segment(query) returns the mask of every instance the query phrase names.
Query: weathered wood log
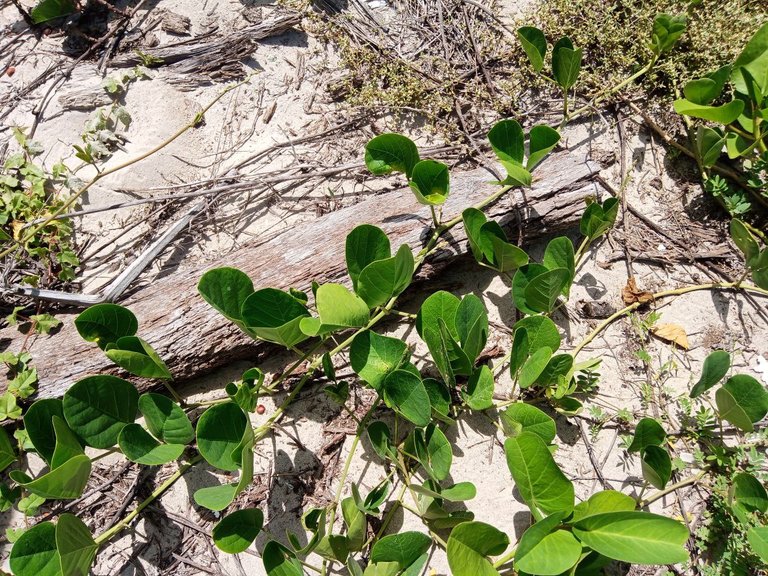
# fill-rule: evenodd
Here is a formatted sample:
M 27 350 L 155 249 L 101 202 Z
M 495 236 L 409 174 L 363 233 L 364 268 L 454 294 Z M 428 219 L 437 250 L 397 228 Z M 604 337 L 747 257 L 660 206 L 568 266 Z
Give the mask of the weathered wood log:
M 349 283 L 346 274 L 344 251 L 346 235 L 360 223 L 376 224 L 388 234 L 394 248 L 406 242 L 416 251 L 421 247 L 431 224 L 429 208 L 417 204 L 407 188 L 377 195 L 286 231 L 268 240 L 246 245 L 223 258 L 199 267 L 181 270 L 151 283 L 123 301 L 139 317 L 139 335 L 147 340 L 165 360 L 178 381 L 202 374 L 235 360 L 256 359 L 268 346 L 251 340 L 209 306 L 198 294 L 196 285 L 205 270 L 221 266 L 239 267 L 252 278 L 256 287 L 298 288 L 307 289 L 311 281 Z M 536 170 L 537 180 L 531 190 L 512 192 L 485 210 L 488 216 L 499 220 L 514 240 L 520 232 L 526 242 L 574 226 L 583 211 L 587 196 L 603 197 L 607 192 L 593 180 L 597 167 L 576 153 L 561 152 L 551 156 Z M 56 335 L 38 337 L 31 348 L 39 376 L 39 396 L 44 397 L 60 396 L 80 378 L 93 373 L 120 373 L 95 345 L 81 341 L 73 325 L 74 314 L 58 314 L 64 325 Z M 453 175 L 451 195 L 442 212 L 449 217 L 487 197 L 496 189 L 487 171 L 479 169 Z M 466 236 L 460 224 L 452 230 L 447 245 L 431 258 L 421 272 L 422 277 L 434 276 L 440 269 L 466 252 Z M 139 383 L 139 388 L 146 388 L 151 383 Z

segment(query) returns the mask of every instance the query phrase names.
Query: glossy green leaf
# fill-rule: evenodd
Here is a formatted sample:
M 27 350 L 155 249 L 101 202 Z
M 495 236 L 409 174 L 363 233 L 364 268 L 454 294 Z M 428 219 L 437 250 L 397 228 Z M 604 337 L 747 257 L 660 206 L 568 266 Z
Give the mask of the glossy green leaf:
M 529 153 L 526 168 L 530 171 L 534 169 L 554 148 L 558 143 L 560 139 L 560 134 L 557 130 L 545 125 L 539 125 L 532 127 L 529 133 Z
M 108 358 L 127 371 L 134 375 L 145 378 L 171 379 L 172 375 L 164 362 L 147 342 L 137 336 L 126 336 L 117 340 L 113 347 L 109 347 L 105 352 Z
M 188 444 L 194 439 L 195 433 L 188 417 L 178 404 L 166 396 L 154 393 L 146 393 L 141 395 L 138 401 L 138 407 L 145 419 L 148 430 L 157 438 L 169 444 Z
M 79 5 L 73 0 L 40 0 L 32 9 L 30 13 L 32 20 L 35 24 L 39 24 L 67 16 L 73 14 L 79 10 Z
M 422 304 L 416 320 L 417 331 L 427 345 L 434 362 L 444 380 L 452 385 L 454 378 L 451 363 L 452 340 L 458 340 L 458 334 L 455 324 L 455 318 L 461 301 L 453 294 L 443 291 L 438 291 L 429 296 Z M 448 332 L 447 337 L 440 324 L 441 320 Z
M 452 399 L 449 391 L 447 387 L 443 382 L 430 378 L 426 378 L 422 381 L 427 392 L 432 410 L 445 421 L 448 420 L 448 415 Z
M 286 292 L 272 288 L 264 288 L 256 291 L 246 298 L 241 309 L 243 321 L 247 328 L 262 339 L 289 347 L 294 346 L 308 337 L 300 331 L 300 323 L 303 318 L 309 317 L 309 313 L 305 305 Z
M 554 309 L 559 297 L 568 286 L 570 284 L 571 272 L 563 268 L 556 268 L 533 277 L 525 289 L 524 295 L 526 306 L 538 312 L 550 312 Z
M 690 557 L 684 545 L 689 536 L 687 528 L 679 522 L 669 518 L 649 513 L 637 511 L 625 511 L 600 514 L 588 517 L 573 525 L 573 533 L 582 543 L 605 556 L 620 561 L 636 564 L 674 564 L 685 561 Z
M 717 390 L 715 399 L 721 417 L 745 432 L 752 432 L 754 423 L 760 421 L 768 412 L 768 393 L 759 381 L 748 375 L 735 375 L 727 380 L 725 384 Z
M 261 510 L 256 508 L 248 508 L 236 511 L 222 518 L 214 527 L 212 531 L 212 537 L 215 545 L 224 552 L 232 554 L 243 552 L 250 546 L 261 531 L 263 524 L 263 514 Z
M 576 505 L 570 523 L 574 524 L 585 518 L 599 514 L 611 512 L 631 511 L 635 510 L 637 504 L 634 498 L 614 490 L 604 490 L 594 494 L 587 500 Z
M 561 340 L 558 329 L 554 322 L 550 318 L 543 316 L 530 316 L 522 319 L 515 323 L 514 330 L 525 329 L 528 335 L 529 353 L 537 350 L 542 347 L 548 347 L 553 351 L 559 350 Z
M 646 481 L 659 490 L 663 490 L 671 478 L 672 468 L 671 458 L 666 450 L 658 446 L 651 445 L 646 447 L 643 452 L 641 463 L 643 476 Z
M 561 380 L 565 379 L 566 383 L 570 381 L 569 375 L 573 366 L 574 358 L 571 354 L 565 353 L 552 356 L 543 370 L 536 379 L 535 383 L 541 386 L 553 386 L 558 384 Z
M 60 560 L 61 574 L 69 576 L 88 576 L 92 564 L 98 550 L 98 546 L 94 540 L 89 529 L 79 518 L 72 514 L 66 513 L 59 516 L 56 527 L 55 536 L 56 545 Z
M 120 378 L 108 375 L 90 376 L 80 380 L 66 392 L 63 398 L 63 411 L 67 423 L 72 430 L 90 446 L 105 449 L 115 445 L 119 434 L 123 427 L 136 419 L 138 405 L 138 393 L 132 384 Z
M 519 268 L 514 274 L 512 284 L 512 294 L 515 305 L 522 313 L 532 315 L 537 314 L 540 310 L 536 310 L 529 306 L 526 296 L 526 290 L 531 283 L 536 277 L 548 272 L 546 267 L 537 263 L 530 263 Z
M 521 538 L 515 553 L 515 569 L 520 572 L 545 576 L 556 576 L 568 570 L 578 562 L 582 553 L 582 546 L 570 532 L 556 529 L 566 514 L 562 512 L 558 512 L 534 524 L 526 530 Z
M 542 262 L 544 266 L 550 270 L 559 269 L 566 269 L 569 273 L 568 280 L 562 292 L 564 296 L 568 297 L 572 281 L 575 274 L 575 258 L 573 244 L 569 238 L 565 237 L 558 237 L 551 240 L 546 247 Z
M 52 470 L 57 468 L 73 457 L 85 454 L 78 439 L 66 424 L 63 418 L 53 415 L 52 422 L 56 437 L 56 446 L 50 462 L 50 467 Z
M 415 455 L 430 477 L 437 481 L 443 481 L 450 473 L 450 469 L 452 461 L 452 448 L 443 431 L 432 422 L 425 430 L 414 430 L 414 445 Z
M 203 413 L 197 423 L 196 432 L 198 448 L 201 454 L 209 464 L 217 468 L 228 471 L 233 471 L 239 469 L 240 465 L 234 452 L 240 446 L 246 427 L 250 425 L 246 416 L 241 409 L 235 403 L 225 403 L 212 406 Z
M 500 161 L 509 162 L 522 166 L 524 159 L 524 133 L 522 128 L 518 122 L 510 119 L 498 121 L 489 131 L 488 138 L 493 149 Z
M 391 298 L 400 294 L 410 285 L 414 270 L 414 259 L 410 248 L 404 244 L 400 248 L 394 257 L 375 261 L 364 268 L 358 278 L 356 293 L 372 308 L 386 304 Z
M 502 185 L 509 186 L 513 186 L 530 187 L 532 183 L 532 175 L 530 171 L 526 169 L 523 165 L 512 161 L 500 160 L 500 162 L 507 172 L 507 176 L 501 183 Z
M 419 203 L 426 205 L 438 205 L 442 204 L 447 200 L 449 193 L 449 173 L 448 166 L 443 163 L 432 160 L 423 160 L 414 165 L 410 186 Z
M 696 104 L 685 99 L 678 99 L 673 102 L 673 106 L 676 112 L 680 114 L 692 117 L 699 118 L 715 122 L 725 125 L 735 121 L 742 113 L 744 109 L 744 103 L 740 100 L 733 100 L 725 104 L 718 106 L 713 106 Z
M 554 78 L 565 92 L 575 85 L 580 71 L 583 52 L 581 48 L 575 50 L 572 46 L 562 45 L 558 42 L 553 48 L 552 59 L 552 65 Z
M 380 335 L 371 331 L 365 331 L 355 337 L 350 348 L 350 362 L 353 370 L 367 383 L 374 389 L 379 390 L 384 380 L 390 373 L 399 368 L 407 361 L 410 355 L 406 343 L 399 339 Z
M 531 432 L 525 431 L 514 437 L 507 438 L 504 446 L 508 466 L 520 494 L 536 516 L 539 511 L 546 514 L 562 511 L 568 513 L 574 508 L 574 488 L 572 482 L 566 478 L 554 460 L 547 446 L 539 436 Z
M 756 511 L 765 514 L 768 510 L 768 495 L 765 488 L 759 480 L 752 475 L 747 473 L 738 473 L 733 478 L 731 492 L 734 504 L 739 506 L 748 512 L 752 512 Z
M 370 264 L 378 260 L 383 260 L 391 257 L 391 250 L 389 238 L 381 229 L 372 225 L 364 224 L 356 227 L 349 233 L 346 239 L 345 251 L 347 268 L 355 290 L 357 292 L 357 282 L 361 272 Z
M 737 91 L 743 94 L 748 94 L 746 82 L 742 69 L 746 70 L 758 85 L 763 94 L 768 93 L 768 22 L 764 22 L 749 41 L 734 62 L 731 80 Z
M 49 499 L 74 499 L 80 497 L 87 484 L 91 469 L 91 462 L 89 457 L 85 455 L 79 455 L 71 458 L 56 468 L 37 478 L 32 479 L 20 470 L 12 470 L 9 475 L 12 479 L 31 493 Z
M 419 161 L 419 155 L 415 144 L 408 138 L 399 134 L 387 133 L 378 136 L 369 141 L 365 149 L 365 162 L 368 169 L 375 175 L 385 175 L 394 171 L 404 173 L 409 179 L 415 166 Z
M 397 563 L 400 570 L 405 570 L 415 562 L 423 554 L 428 550 L 432 543 L 431 538 L 427 535 L 419 532 L 409 531 L 385 536 L 376 541 L 372 547 L 370 560 L 374 563 L 389 562 Z
M 242 315 L 242 308 L 245 301 L 254 291 L 254 287 L 250 278 L 243 272 L 237 269 L 228 267 L 223 267 L 210 270 L 203 274 L 198 284 L 198 290 L 203 299 L 226 318 L 234 322 L 244 330 L 245 326 Z
M 316 303 L 319 316 L 319 320 L 314 318 L 306 318 L 301 320 L 301 328 L 304 333 L 312 336 L 342 329 L 354 327 L 364 327 L 370 319 L 369 308 L 365 301 L 351 292 L 341 284 L 328 283 L 320 286 L 317 291 L 316 298 Z
M 599 237 L 612 227 L 618 214 L 618 199 L 612 197 L 607 199 L 601 204 L 597 202 L 592 202 L 583 213 L 580 222 L 580 230 L 582 234 L 593 240 Z
M 474 410 L 485 410 L 493 407 L 494 381 L 493 372 L 485 364 L 475 369 L 466 386 L 466 391 L 462 394 L 467 405 Z
M 103 303 L 91 306 L 77 316 L 74 322 L 77 331 L 84 340 L 97 343 L 102 350 L 109 344 L 115 342 L 122 337 L 135 335 L 138 328 L 138 322 L 134 313 L 122 306 L 109 303 Z
M 145 465 L 161 465 L 177 459 L 181 456 L 184 450 L 184 445 L 176 444 L 161 444 L 138 424 L 132 423 L 123 428 L 118 438 L 119 447 L 123 453 L 130 461 Z
M 439 492 L 431 489 L 426 486 L 421 486 L 413 483 L 410 487 L 414 492 L 434 498 L 443 499 L 452 502 L 459 502 L 471 500 L 476 496 L 476 486 L 470 482 L 461 482 L 452 486 L 444 488 L 440 488 Z
M 224 484 L 201 488 L 195 491 L 193 498 L 198 505 L 213 511 L 220 511 L 226 508 L 231 504 L 235 497 L 237 492 L 237 485 L 232 483 Z
M 59 556 L 56 546 L 56 527 L 50 522 L 42 522 L 26 530 L 14 544 L 10 554 L 9 562 L 12 572 L 17 576 L 62 576 Z
M 735 159 L 741 157 L 747 157 L 754 148 L 758 145 L 758 141 L 753 140 L 746 138 L 739 134 L 727 132 L 724 139 L 726 151 L 730 159 Z
M 365 513 L 359 510 L 355 502 L 355 498 L 350 497 L 342 500 L 341 505 L 342 514 L 347 530 L 348 545 L 349 551 L 357 551 L 362 550 L 367 538 L 367 521 Z
M 709 74 L 702 78 L 693 80 L 686 83 L 683 90 L 685 98 L 694 103 L 702 105 L 707 105 L 719 97 L 731 73 L 731 65 L 725 65 L 716 71 Z
M 517 36 L 521 43 L 532 66 L 536 72 L 541 72 L 546 54 L 547 50 L 547 43 L 543 32 L 539 28 L 525 26 L 517 29 Z
M 666 433 L 660 424 L 654 418 L 643 418 L 637 424 L 633 440 L 628 449 L 629 452 L 639 452 L 649 446 L 660 446 L 664 441 L 666 437 Z
M 671 50 L 681 35 L 685 32 L 687 25 L 687 17 L 683 15 L 677 15 L 673 16 L 665 13 L 660 13 L 655 17 L 652 28 L 651 41 L 651 47 L 654 53 L 658 56 Z
M 9 465 L 16 460 L 16 455 L 7 433 L 4 427 L 0 427 L 0 471 L 4 470 Z
M 24 427 L 31 441 L 39 455 L 50 465 L 56 447 L 56 437 L 53 425 L 53 416 L 64 419 L 63 400 L 50 398 L 35 401 L 27 410 L 24 415 Z
M 517 381 L 519 372 L 529 355 L 528 331 L 524 328 L 517 328 L 514 332 L 509 364 L 510 374 L 513 381 Z M 535 318 L 534 315 L 528 318 Z
M 270 540 L 266 545 L 262 553 L 262 558 L 263 564 L 268 576 L 303 576 L 301 564 L 291 551 L 274 540 Z
M 709 354 L 705 360 L 703 365 L 701 377 L 691 390 L 690 397 L 695 398 L 708 390 L 721 381 L 725 376 L 730 368 L 731 361 L 730 354 L 723 350 L 716 350 Z
M 428 396 L 420 377 L 406 370 L 398 369 L 387 375 L 383 382 L 384 400 L 390 407 L 417 426 L 423 427 L 428 425 L 431 419 L 431 410 Z
M 481 522 L 465 522 L 458 525 L 452 530 L 448 540 L 446 549 L 448 562 L 453 576 L 498 576 L 498 572 L 493 566 L 488 557 L 502 554 L 510 544 L 508 536 L 491 525 Z
M 763 562 L 768 563 L 768 527 L 751 527 L 747 534 L 748 541 L 752 550 Z
M 467 294 L 460 302 L 454 318 L 456 330 L 462 350 L 466 353 L 469 359 L 473 364 L 484 348 L 488 338 L 488 316 L 482 300 L 473 294 Z
M 367 429 L 367 433 L 372 447 L 378 456 L 385 459 L 395 457 L 395 451 L 391 439 L 391 434 L 387 425 L 384 422 L 378 421 L 369 425 Z
M 516 270 L 520 267 L 529 263 L 529 256 L 525 251 L 501 238 L 495 234 L 488 234 L 486 231 L 487 226 L 484 226 L 481 233 L 484 240 L 489 240 L 491 245 L 492 257 L 489 261 L 492 267 L 501 272 L 510 272 Z
M 524 389 L 530 387 L 539 377 L 546 367 L 552 356 L 552 350 L 547 347 L 541 347 L 533 353 L 523 365 L 518 378 L 518 383 L 520 387 Z
M 481 210 L 471 207 L 466 209 L 462 213 L 462 218 L 470 247 L 474 257 L 479 262 L 483 261 L 484 254 L 480 244 L 480 240 L 481 230 L 483 226 L 488 221 L 485 215 Z
M 545 444 L 549 444 L 555 439 L 556 433 L 556 426 L 554 420 L 548 415 L 541 410 L 532 405 L 521 402 L 512 404 L 500 413 L 500 419 L 505 435 L 512 437 L 517 436 L 524 432 L 532 433 L 540 437 Z

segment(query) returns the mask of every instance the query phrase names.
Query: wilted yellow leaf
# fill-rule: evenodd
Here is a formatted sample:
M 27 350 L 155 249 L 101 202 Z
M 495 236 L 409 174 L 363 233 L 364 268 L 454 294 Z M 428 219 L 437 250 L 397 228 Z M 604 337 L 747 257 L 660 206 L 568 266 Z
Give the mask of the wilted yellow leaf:
M 687 335 L 684 328 L 676 324 L 657 324 L 651 328 L 651 333 L 661 339 L 675 344 L 687 350 L 689 346 Z

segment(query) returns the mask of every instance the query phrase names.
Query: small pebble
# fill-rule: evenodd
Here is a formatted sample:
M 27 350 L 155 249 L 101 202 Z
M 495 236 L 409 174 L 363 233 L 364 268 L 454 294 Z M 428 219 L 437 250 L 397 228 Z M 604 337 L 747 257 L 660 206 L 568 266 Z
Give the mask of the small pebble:
M 9 66 L 6 70 L 5 74 L 9 77 L 13 76 L 15 74 L 16 68 L 13 66 Z
M 266 409 L 264 405 L 260 404 L 259 404 L 256 409 L 257 414 L 261 415 L 264 414 Z

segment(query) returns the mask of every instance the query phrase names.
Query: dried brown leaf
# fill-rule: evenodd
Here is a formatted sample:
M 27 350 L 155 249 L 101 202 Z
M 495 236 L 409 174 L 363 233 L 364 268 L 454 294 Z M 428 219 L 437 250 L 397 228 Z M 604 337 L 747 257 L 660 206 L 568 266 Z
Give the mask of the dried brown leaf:
M 668 342 L 674 343 L 684 349 L 689 350 L 689 345 L 685 329 L 680 325 L 668 323 L 670 324 L 657 324 L 651 328 L 651 333 L 657 337 Z
M 630 276 L 625 287 L 622 290 L 622 299 L 627 306 L 638 302 L 643 304 L 653 301 L 653 296 L 651 292 L 638 289 L 634 276 Z

